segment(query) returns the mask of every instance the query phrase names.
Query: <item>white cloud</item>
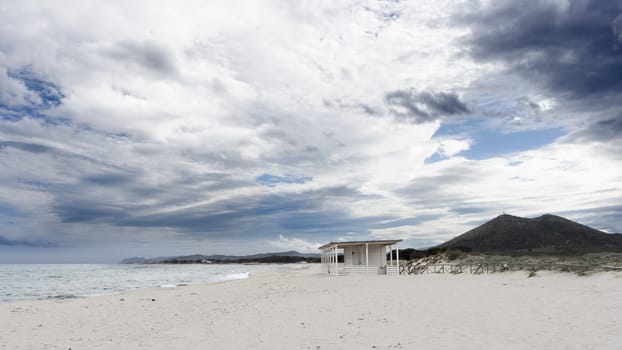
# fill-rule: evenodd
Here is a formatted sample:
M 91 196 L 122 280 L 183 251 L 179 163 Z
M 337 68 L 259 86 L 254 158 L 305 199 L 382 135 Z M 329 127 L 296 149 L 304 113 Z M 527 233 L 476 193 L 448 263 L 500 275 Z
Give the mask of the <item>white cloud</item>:
M 425 169 L 411 180 L 410 189 L 400 193 L 414 214 L 436 214 L 439 218 L 433 218 L 408 228 L 410 237 L 435 231 L 438 242 L 443 241 L 467 230 L 486 220 L 505 212 L 521 216 L 534 216 L 549 213 L 557 213 L 586 224 L 595 223 L 610 210 L 622 205 L 622 175 L 612 163 L 612 146 L 622 152 L 620 147 L 603 143 L 583 144 L 573 144 L 560 141 L 551 145 L 534 150 L 478 161 L 459 158 L 439 162 Z M 385 231 L 372 231 L 378 235 Z M 403 228 L 397 227 L 398 234 Z M 612 171 L 602 171 L 608 168 Z
M 447 157 L 451 157 L 469 149 L 472 141 L 467 139 L 446 139 L 441 141 L 439 147 L 439 151 L 443 156 Z
M 149 1 L 92 3 L 79 1 L 56 3 L 26 0 L 0 8 L 0 67 L 0 103 L 9 109 L 42 98 L 20 81 L 9 77 L 6 71 L 26 69 L 57 85 L 65 96 L 60 105 L 26 117 L 0 120 L 0 141 L 14 143 L 0 148 L 0 203 L 22 211 L 23 216 L 11 230 L 12 238 L 34 234 L 60 240 L 142 240 L 150 235 L 161 242 L 168 240 L 192 250 L 194 246 L 181 240 L 244 241 L 250 234 L 263 239 L 274 232 L 292 232 L 269 244 L 284 249 L 315 251 L 316 241 L 331 240 L 340 236 L 395 235 L 432 240 L 458 233 L 505 206 L 520 212 L 574 210 L 616 202 L 620 193 L 603 191 L 620 185 L 616 171 L 604 172 L 615 153 L 604 145 L 558 145 L 505 158 L 474 161 L 456 157 L 476 142 L 464 135 L 440 140 L 431 138 L 441 127 L 440 121 L 419 125 L 395 122 L 383 100 L 389 90 L 468 92 L 469 108 L 493 111 L 503 91 L 503 106 L 519 104 L 521 123 L 537 114 L 522 96 L 531 96 L 542 112 L 553 113 L 559 107 L 555 99 L 533 91 L 500 82 L 483 85 L 487 73 L 502 71 L 499 65 L 473 63 L 455 43 L 468 29 L 449 26 L 454 1 L 382 2 L 326 2 L 320 3 L 235 1 L 218 3 Z M 263 174 L 313 179 L 304 183 L 270 187 L 258 185 L 256 178 Z M 378 230 L 373 224 L 423 215 L 431 217 L 419 223 Z M 417 184 L 423 177 L 439 186 L 434 193 L 402 192 L 408 183 Z M 435 151 L 450 159 L 432 164 L 423 164 Z M 319 225 L 315 228 L 288 229 L 301 219 Z M 451 210 L 458 207 L 482 207 L 484 211 L 461 214 Z M 463 171 L 474 175 L 449 181 L 442 177 Z M 93 212 L 80 212 L 82 200 Z
M 277 249 L 284 251 L 296 251 L 302 253 L 318 253 L 318 247 L 324 243 L 319 243 L 311 242 L 307 240 L 299 238 L 289 238 L 283 235 L 279 235 L 278 240 L 270 241 L 267 243 L 271 246 Z

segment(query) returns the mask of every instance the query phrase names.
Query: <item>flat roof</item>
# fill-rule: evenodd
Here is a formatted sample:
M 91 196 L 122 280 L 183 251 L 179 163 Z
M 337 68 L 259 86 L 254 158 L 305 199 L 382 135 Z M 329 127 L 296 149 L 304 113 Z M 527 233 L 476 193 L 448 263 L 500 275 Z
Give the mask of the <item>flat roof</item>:
M 356 241 L 348 241 L 330 242 L 326 244 L 319 247 L 320 250 L 327 247 L 335 245 L 340 246 L 346 246 L 366 244 L 385 245 L 389 245 L 401 242 L 404 241 L 401 239 L 396 239 L 392 240 L 378 240 Z

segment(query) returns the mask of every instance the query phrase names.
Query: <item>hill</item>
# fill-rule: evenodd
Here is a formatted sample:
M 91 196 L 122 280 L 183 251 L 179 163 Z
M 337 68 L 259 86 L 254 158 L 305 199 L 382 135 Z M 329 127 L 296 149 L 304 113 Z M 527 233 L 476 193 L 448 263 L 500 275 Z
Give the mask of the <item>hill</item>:
M 609 234 L 561 217 L 549 214 L 534 218 L 524 218 L 503 214 L 467 232 L 436 247 L 441 249 L 458 248 L 466 248 L 477 252 L 488 253 L 520 254 L 529 253 L 562 254 L 580 254 L 596 252 L 622 252 L 622 234 Z

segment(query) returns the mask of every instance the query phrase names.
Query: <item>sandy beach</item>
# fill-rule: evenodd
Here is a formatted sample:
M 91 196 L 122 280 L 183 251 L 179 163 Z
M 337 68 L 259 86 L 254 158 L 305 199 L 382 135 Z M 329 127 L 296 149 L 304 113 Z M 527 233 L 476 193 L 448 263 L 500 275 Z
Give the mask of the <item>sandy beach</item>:
M 537 277 L 528 278 L 525 271 L 479 275 L 353 276 L 335 278 L 321 275 L 319 266 L 314 264 L 295 269 L 255 274 L 247 279 L 205 285 L 139 290 L 117 295 L 68 300 L 23 302 L 0 305 L 0 348 L 7 349 L 199 349 L 452 349 L 619 349 L 622 345 L 622 274 L 610 272 L 581 277 L 570 273 L 539 272 Z

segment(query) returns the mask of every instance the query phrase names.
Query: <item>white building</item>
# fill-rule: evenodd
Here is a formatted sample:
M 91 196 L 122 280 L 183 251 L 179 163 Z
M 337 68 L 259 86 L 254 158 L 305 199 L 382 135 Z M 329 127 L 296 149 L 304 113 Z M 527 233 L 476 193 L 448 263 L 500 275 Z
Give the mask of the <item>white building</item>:
M 398 243 L 403 240 L 399 239 L 396 240 L 347 241 L 341 242 L 330 242 L 318 248 L 321 252 L 321 257 L 322 271 L 330 275 L 343 275 L 367 273 L 374 274 L 380 274 L 399 275 L 399 256 Z M 387 259 L 387 253 L 396 249 L 396 259 L 393 259 L 393 254 L 389 254 L 389 259 Z M 338 262 L 340 254 L 343 254 L 343 262 Z

